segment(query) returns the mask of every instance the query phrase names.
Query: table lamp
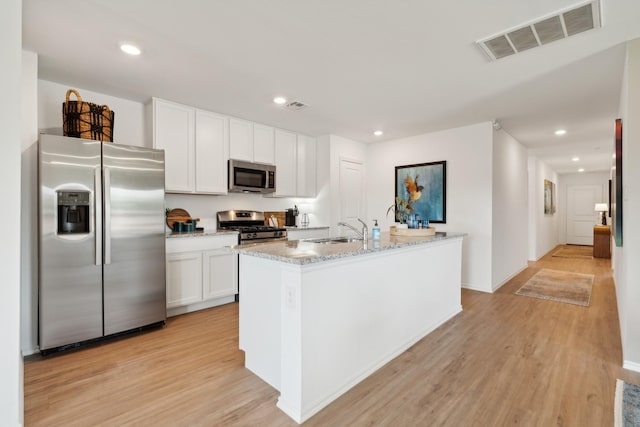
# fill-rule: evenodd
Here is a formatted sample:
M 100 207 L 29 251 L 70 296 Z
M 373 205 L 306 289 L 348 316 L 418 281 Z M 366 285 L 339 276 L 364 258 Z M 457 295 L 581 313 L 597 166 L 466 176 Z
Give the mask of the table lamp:
M 606 203 L 596 203 L 595 206 L 595 211 L 600 213 L 601 219 L 601 224 L 603 225 L 607 225 L 606 222 L 606 216 L 605 212 L 609 211 L 608 210 L 607 205 Z

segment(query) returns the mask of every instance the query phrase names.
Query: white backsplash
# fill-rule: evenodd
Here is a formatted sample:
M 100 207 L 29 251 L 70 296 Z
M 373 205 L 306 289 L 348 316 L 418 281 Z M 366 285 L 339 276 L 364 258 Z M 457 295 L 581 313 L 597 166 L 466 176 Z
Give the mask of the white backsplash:
M 200 218 L 198 226 L 207 229 L 216 229 L 216 212 L 235 209 L 242 210 L 269 211 L 283 211 L 296 205 L 301 213 L 308 213 L 310 226 L 329 226 L 329 218 L 323 218 L 316 208 L 316 198 L 276 198 L 253 194 L 233 194 L 221 196 L 205 195 L 171 194 L 166 194 L 165 199 L 166 207 L 170 209 L 179 208 L 187 210 L 191 216 Z

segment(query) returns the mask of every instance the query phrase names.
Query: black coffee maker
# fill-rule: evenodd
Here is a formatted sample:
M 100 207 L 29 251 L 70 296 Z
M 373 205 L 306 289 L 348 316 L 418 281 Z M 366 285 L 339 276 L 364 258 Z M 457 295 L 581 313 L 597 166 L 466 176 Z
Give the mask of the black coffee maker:
M 298 210 L 296 205 L 294 208 L 290 208 L 286 210 L 285 215 L 285 226 L 296 226 L 296 218 L 298 214 Z

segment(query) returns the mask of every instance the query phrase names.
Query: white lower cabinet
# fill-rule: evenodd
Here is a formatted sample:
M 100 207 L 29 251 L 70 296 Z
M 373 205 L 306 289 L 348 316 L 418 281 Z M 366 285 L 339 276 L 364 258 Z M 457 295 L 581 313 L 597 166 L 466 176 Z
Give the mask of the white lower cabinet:
M 167 308 L 182 306 L 202 301 L 203 292 L 202 285 L 203 270 L 202 269 L 202 252 L 187 252 L 189 253 L 168 254 L 166 259 L 167 265 Z
M 238 255 L 231 252 L 226 246 L 237 245 L 237 235 L 231 235 L 175 238 L 167 239 L 166 269 L 167 285 L 167 316 L 172 316 L 228 303 L 233 302 L 238 291 Z
M 237 277 L 238 271 L 237 254 L 229 254 L 228 250 L 224 249 L 218 249 L 203 252 L 203 278 L 202 280 L 203 286 L 202 290 L 203 294 L 203 299 L 212 299 L 237 294 L 238 290 Z

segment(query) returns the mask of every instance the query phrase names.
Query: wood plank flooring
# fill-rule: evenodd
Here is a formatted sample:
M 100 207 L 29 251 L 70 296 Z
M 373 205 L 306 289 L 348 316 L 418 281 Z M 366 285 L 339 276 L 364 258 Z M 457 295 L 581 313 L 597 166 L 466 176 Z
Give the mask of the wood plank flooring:
M 616 377 L 640 384 L 640 374 L 623 369 L 614 285 L 608 259 L 577 259 L 550 257 L 556 248 L 492 294 L 463 290 L 463 312 L 329 405 L 303 425 L 315 426 L 613 426 L 613 402 Z M 238 307 L 236 303 L 169 319 L 166 328 L 56 356 L 29 358 L 24 365 L 25 426 L 293 426 L 297 425 L 275 406 L 279 393 L 243 367 L 244 355 L 238 348 Z M 515 295 L 516 290 L 542 267 L 596 275 L 589 308 Z

